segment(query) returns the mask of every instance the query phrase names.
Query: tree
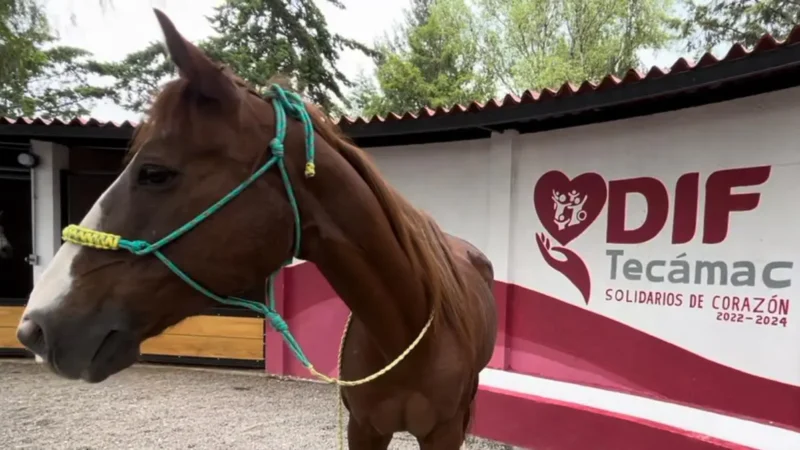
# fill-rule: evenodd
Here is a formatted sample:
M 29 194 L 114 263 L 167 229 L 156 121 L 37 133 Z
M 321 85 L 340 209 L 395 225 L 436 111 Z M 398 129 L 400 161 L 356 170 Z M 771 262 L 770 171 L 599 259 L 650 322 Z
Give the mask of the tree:
M 354 85 L 336 66 L 340 52 L 346 49 L 355 49 L 374 56 L 374 52 L 365 46 L 337 34 L 329 33 L 323 14 L 312 0 L 228 0 L 218 7 L 209 19 L 217 35 L 197 44 L 214 59 L 225 64 L 259 91 L 266 91 L 271 78 L 276 75 L 284 76 L 294 88 L 328 111 L 338 111 L 337 100 L 347 104 L 342 88 Z M 115 63 L 97 63 L 96 67 L 105 74 L 116 78 L 115 88 L 119 90 L 119 103 L 128 109 L 141 112 L 148 106 L 154 90 L 174 71 L 160 44 L 156 43 Z M 345 8 L 338 0 L 325 0 L 340 8 Z
M 800 0 L 715 0 L 700 2 L 693 0 L 687 0 L 688 19 L 681 24 L 682 37 L 686 38 L 686 49 L 701 52 L 713 50 L 719 44 L 731 45 L 737 41 L 748 46 L 754 46 L 763 35 L 768 33 L 780 38 L 785 38 L 794 26 L 800 22 Z
M 558 86 L 567 81 L 578 84 L 586 80 L 596 81 L 608 74 L 622 75 L 628 68 L 638 68 L 641 63 L 637 53 L 642 49 L 662 49 L 675 38 L 671 32 L 677 21 L 671 14 L 673 1 L 669 0 L 475 0 L 481 19 L 480 39 L 481 45 L 480 53 L 486 57 L 488 70 L 504 89 L 512 92 Z
M 361 116 L 370 117 L 376 115 L 384 115 L 393 108 L 383 95 L 373 76 L 368 75 L 362 70 L 357 76 L 355 80 L 354 85 L 349 97 L 349 101 L 350 107 L 347 113 L 352 116 Z
M 0 116 L 32 116 L 69 118 L 88 114 L 94 100 L 105 98 L 111 92 L 106 88 L 94 86 L 88 80 L 93 71 L 86 61 L 90 53 L 78 48 L 54 45 L 57 38 L 52 31 L 40 4 L 34 0 L 0 0 Z
M 109 63 L 97 62 L 91 62 L 90 65 L 95 72 L 111 77 L 116 80 L 113 86 L 113 98 L 116 103 L 130 110 L 140 112 L 145 111 L 152 97 L 161 86 L 166 77 L 176 74 L 175 68 L 165 53 L 162 42 L 149 44 L 145 49 L 127 55 L 122 61 Z
M 352 100 L 364 115 L 411 111 L 424 106 L 444 106 L 484 99 L 498 92 L 512 92 L 558 86 L 567 81 L 578 83 L 588 80 L 596 81 L 608 74 L 622 75 L 628 68 L 640 68 L 639 50 L 663 48 L 674 40 L 677 21 L 671 14 L 673 0 L 412 0 L 412 7 L 406 14 L 404 26 L 381 46 L 383 57 L 377 61 L 376 83 L 362 75 Z
M 426 106 L 437 107 L 485 99 L 495 93 L 495 83 L 483 68 L 477 42 L 475 38 L 476 19 L 466 0 L 413 0 L 410 9 L 406 11 L 405 21 L 396 32 L 393 38 L 386 38 L 378 46 L 382 54 L 376 60 L 377 68 L 376 73 L 377 85 L 363 75 L 359 79 L 359 83 L 353 94 L 353 102 L 357 109 L 356 113 L 369 116 L 377 114 L 382 115 L 392 112 L 414 111 Z

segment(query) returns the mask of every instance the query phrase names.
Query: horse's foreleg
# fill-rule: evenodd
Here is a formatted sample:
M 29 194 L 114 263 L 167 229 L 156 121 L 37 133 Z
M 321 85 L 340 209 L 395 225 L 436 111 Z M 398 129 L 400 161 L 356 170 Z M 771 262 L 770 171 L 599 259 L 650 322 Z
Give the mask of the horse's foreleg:
M 418 442 L 421 450 L 458 450 L 462 448 L 466 435 L 469 411 L 463 410 L 458 412 L 455 416 L 448 421 L 437 425 L 429 434 L 422 438 L 418 438 Z
M 350 415 L 347 429 L 348 445 L 349 450 L 387 450 L 392 439 L 392 435 L 381 435 L 371 426 L 367 424 L 361 425 Z

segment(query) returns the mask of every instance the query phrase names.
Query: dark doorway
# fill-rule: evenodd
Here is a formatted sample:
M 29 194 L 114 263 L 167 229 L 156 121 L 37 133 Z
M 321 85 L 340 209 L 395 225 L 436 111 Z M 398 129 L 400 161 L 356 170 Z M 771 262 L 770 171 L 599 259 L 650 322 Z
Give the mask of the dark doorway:
M 99 197 L 115 180 L 118 174 L 113 172 L 85 172 L 77 173 L 66 171 L 62 171 L 61 178 L 65 184 L 66 192 L 62 191 L 62 228 L 70 224 L 75 224 L 80 223 Z
M 10 258 L 0 258 L 0 305 L 24 305 L 33 287 L 33 274 L 31 265 L 27 262 L 27 258 L 32 252 L 31 183 L 29 171 L 25 169 L 0 167 L 0 211 L 3 211 L 0 221 L 4 233 L 12 248 Z

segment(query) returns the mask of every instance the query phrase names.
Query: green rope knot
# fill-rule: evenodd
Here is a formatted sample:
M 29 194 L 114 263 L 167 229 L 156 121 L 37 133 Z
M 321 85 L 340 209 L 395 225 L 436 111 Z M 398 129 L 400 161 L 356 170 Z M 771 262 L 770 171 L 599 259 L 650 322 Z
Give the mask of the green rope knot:
M 272 151 L 273 156 L 280 158 L 284 156 L 285 150 L 284 146 L 281 140 L 280 141 L 276 136 L 269 144 Z
M 277 95 L 279 101 L 286 107 L 291 108 L 292 105 L 287 96 L 287 92 L 277 83 L 272 83 L 271 90 L 272 94 Z
M 276 311 L 267 308 L 266 313 L 272 327 L 278 332 L 282 334 L 286 334 L 289 330 L 288 324 L 286 322 Z
M 276 127 L 278 130 L 275 139 L 282 142 L 286 132 L 285 122 L 287 113 L 296 118 L 302 123 L 304 129 L 306 140 L 306 164 L 304 170 L 304 174 L 306 178 L 312 178 L 316 175 L 315 158 L 314 127 L 312 119 L 301 96 L 293 92 L 287 92 L 277 84 L 273 84 L 270 89 L 270 93 L 276 112 Z M 277 156 L 274 149 L 273 153 Z
M 141 240 L 135 240 L 131 241 L 125 240 L 120 241 L 120 247 L 122 247 L 137 255 L 141 255 L 145 253 L 149 249 L 150 245 L 148 242 Z
M 287 106 L 287 110 L 289 114 L 295 117 L 299 117 L 301 115 L 301 111 L 296 104 L 290 102 Z M 299 97 L 297 98 L 293 98 L 294 101 L 299 101 Z

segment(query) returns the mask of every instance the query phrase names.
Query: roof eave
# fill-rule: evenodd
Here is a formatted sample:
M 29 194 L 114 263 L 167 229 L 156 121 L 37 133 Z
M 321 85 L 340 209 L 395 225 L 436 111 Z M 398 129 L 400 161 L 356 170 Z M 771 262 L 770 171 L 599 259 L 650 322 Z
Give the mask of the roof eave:
M 0 137 L 23 137 L 33 139 L 104 139 L 128 141 L 132 136 L 134 127 L 98 126 L 82 126 L 50 124 L 2 124 L 0 127 Z
M 651 101 L 708 88 L 717 88 L 724 84 L 763 76 L 771 73 L 800 68 L 800 45 L 794 43 L 769 50 L 751 53 L 738 58 L 725 59 L 705 67 L 696 67 L 677 73 L 673 70 L 666 76 L 655 79 L 646 79 L 584 93 L 578 92 L 516 105 L 505 105 L 479 111 L 468 111 L 433 117 L 419 117 L 412 120 L 390 120 L 378 122 L 347 124 L 342 122 L 339 127 L 355 140 L 397 137 L 408 138 L 412 135 L 429 135 L 461 131 L 468 129 L 481 129 L 487 131 L 507 129 L 516 129 L 518 124 L 607 109 L 644 101 Z M 795 85 L 800 85 L 799 76 Z
M 363 146 L 381 146 L 403 142 L 416 143 L 479 138 L 488 136 L 493 131 L 512 129 L 528 132 L 537 129 L 548 129 L 547 122 L 564 122 L 552 126 L 571 126 L 664 111 L 675 107 L 668 98 L 693 96 L 697 93 L 748 82 L 759 86 L 743 90 L 730 89 L 723 95 L 717 95 L 706 103 L 730 100 L 755 93 L 800 86 L 800 26 L 781 44 L 766 35 L 753 50 L 748 52 L 740 45 L 735 45 L 721 61 L 708 54 L 695 66 L 680 58 L 667 73 L 654 69 L 644 78 L 635 73 L 630 78 L 581 87 L 577 89 L 563 87 L 556 93 L 549 91 L 501 102 L 492 102 L 479 107 L 461 107 L 435 113 L 397 116 L 379 120 L 349 122 L 341 119 L 339 125 L 344 133 Z M 104 140 L 125 147 L 131 138 L 134 126 L 127 122 L 120 125 L 90 121 L 44 123 L 36 120 L 22 123 L 0 124 L 0 139 L 19 141 L 34 139 L 75 142 Z M 778 73 L 784 78 L 780 84 L 773 82 Z M 645 109 L 632 106 L 646 104 Z

